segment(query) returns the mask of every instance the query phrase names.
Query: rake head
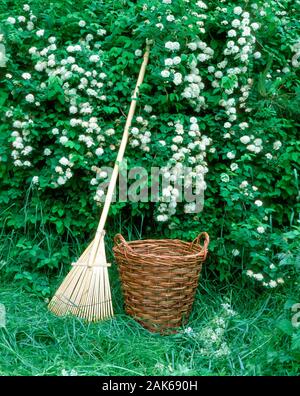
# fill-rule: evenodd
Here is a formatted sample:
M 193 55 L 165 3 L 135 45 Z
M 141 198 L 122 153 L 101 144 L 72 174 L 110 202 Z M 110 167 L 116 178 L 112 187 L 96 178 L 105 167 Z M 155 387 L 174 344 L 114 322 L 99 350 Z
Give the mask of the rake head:
M 48 307 L 50 311 L 59 316 L 72 315 L 76 316 L 91 322 L 105 319 L 113 316 L 113 312 L 110 287 L 108 273 L 108 264 L 106 260 L 104 241 L 102 236 L 99 242 L 96 238 L 88 247 L 81 256 L 76 263 L 72 264 L 72 268 L 51 300 Z

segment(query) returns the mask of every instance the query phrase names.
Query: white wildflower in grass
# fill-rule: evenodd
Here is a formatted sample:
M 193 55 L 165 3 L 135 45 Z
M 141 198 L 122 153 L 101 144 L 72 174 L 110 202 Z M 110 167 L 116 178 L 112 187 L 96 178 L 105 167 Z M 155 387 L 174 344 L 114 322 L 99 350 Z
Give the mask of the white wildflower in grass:
M 183 334 L 186 334 L 190 336 L 194 336 L 195 335 L 194 330 L 190 327 L 186 327 L 188 328 L 185 328 L 183 332 L 185 333 Z
M 35 100 L 35 98 L 33 94 L 27 94 L 25 98 L 25 100 L 29 103 L 33 103 Z
M 84 20 L 80 20 L 78 23 L 79 27 L 85 27 L 86 26 L 86 22 Z
M 278 283 L 276 284 L 283 284 L 284 283 L 284 279 L 282 278 L 278 278 L 276 282 Z
M 231 171 L 233 171 L 233 172 L 239 168 L 238 164 L 236 163 L 232 163 L 230 166 Z
M 17 18 L 20 23 L 22 23 L 26 21 L 26 18 L 23 16 L 18 16 L 18 18 Z
M 265 231 L 265 227 L 261 226 L 259 226 L 258 228 L 257 226 L 257 231 L 259 234 L 263 234 Z
M 247 181 L 243 181 L 240 185 L 240 188 L 246 188 L 248 186 L 248 182 Z
M 24 4 L 23 6 L 23 10 L 27 12 L 31 11 L 30 10 L 30 6 L 28 4 Z
M 235 249 L 232 250 L 232 255 L 236 257 L 237 256 L 240 254 L 239 250 Z
M 260 59 L 261 57 L 261 53 L 258 51 L 253 54 L 253 55 L 255 59 Z
M 266 153 L 265 156 L 268 160 L 271 160 L 273 157 L 274 156 L 270 153 Z
M 247 270 L 246 273 L 247 276 L 252 277 L 253 277 L 254 273 L 252 270 Z
M 222 302 L 221 307 L 224 309 L 226 313 L 226 315 L 230 316 L 234 316 L 237 315 L 237 312 L 236 312 L 232 309 L 230 304 L 228 303 L 223 303 Z
M 256 200 L 254 203 L 256 206 L 261 207 L 263 204 L 264 203 L 260 200 Z

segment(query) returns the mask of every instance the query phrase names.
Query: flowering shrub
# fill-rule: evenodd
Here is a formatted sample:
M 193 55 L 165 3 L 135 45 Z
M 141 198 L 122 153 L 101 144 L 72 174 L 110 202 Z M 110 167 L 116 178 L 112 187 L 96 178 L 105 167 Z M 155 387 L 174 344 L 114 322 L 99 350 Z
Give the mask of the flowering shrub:
M 257 251 L 278 253 L 276 243 L 272 243 L 284 228 L 296 225 L 299 218 L 299 147 L 296 118 L 299 114 L 299 38 L 297 34 L 299 2 L 278 1 L 213 1 L 161 0 L 128 2 L 120 1 L 63 2 L 53 1 L 43 5 L 10 1 L 11 6 L 1 13 L 0 52 L 2 123 L 0 131 L 0 173 L 1 181 L 0 202 L 5 211 L 7 229 L 17 230 L 24 227 L 24 215 L 19 209 L 26 201 L 26 222 L 52 229 L 62 235 L 80 236 L 84 232 L 94 231 L 104 192 L 100 185 L 107 176 L 104 167 L 113 165 L 123 129 L 126 115 L 147 38 L 152 40 L 150 60 L 131 131 L 127 152 L 129 165 L 142 167 L 161 166 L 165 179 L 176 180 L 176 170 L 183 166 L 192 166 L 196 175 L 200 174 L 205 195 L 204 210 L 200 213 L 193 213 L 193 204 L 176 202 L 177 191 L 174 186 L 163 192 L 159 202 L 115 202 L 111 209 L 111 215 L 130 211 L 133 218 L 146 217 L 160 235 L 192 239 L 201 229 L 211 233 L 211 257 L 223 280 L 236 268 L 241 268 L 261 284 L 271 288 L 284 282 L 285 271 L 274 278 L 266 269 L 266 262 L 271 253 L 257 255 Z M 58 258 L 44 262 L 44 266 L 57 267 Z

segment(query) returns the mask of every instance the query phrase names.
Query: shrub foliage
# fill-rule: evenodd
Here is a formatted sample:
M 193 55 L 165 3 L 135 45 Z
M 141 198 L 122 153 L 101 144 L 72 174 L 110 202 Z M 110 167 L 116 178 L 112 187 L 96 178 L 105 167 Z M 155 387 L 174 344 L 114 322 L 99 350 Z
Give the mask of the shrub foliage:
M 129 105 L 147 39 L 152 40 L 150 60 L 134 120 L 126 153 L 129 166 L 162 167 L 165 178 L 172 178 L 181 165 L 190 166 L 201 178 L 205 194 L 204 210 L 193 214 L 191 204 L 175 203 L 176 187 L 164 193 L 160 202 L 114 202 L 110 215 L 118 219 L 121 213 L 125 223 L 131 216 L 136 224 L 142 224 L 143 234 L 191 240 L 203 229 L 211 234 L 211 267 L 216 269 L 223 279 L 238 271 L 243 271 L 260 284 L 271 288 L 278 286 L 299 269 L 299 173 L 299 143 L 298 137 L 300 96 L 299 79 L 299 1 L 186 1 L 182 0 L 122 1 L 60 1 L 23 3 L 18 1 L 0 2 L 1 11 L 0 52 L 1 103 L 0 150 L 0 201 L 4 236 L 14 232 L 18 240 L 12 255 L 24 257 L 26 278 L 35 267 L 57 268 L 60 262 L 68 261 L 69 247 L 75 240 L 82 241 L 94 231 L 103 193 L 101 186 L 106 176 L 105 167 L 112 166 L 115 160 Z M 50 235 L 56 234 L 69 243 L 61 250 L 49 256 L 49 246 L 53 246 Z M 38 231 L 48 235 L 43 245 L 32 238 Z

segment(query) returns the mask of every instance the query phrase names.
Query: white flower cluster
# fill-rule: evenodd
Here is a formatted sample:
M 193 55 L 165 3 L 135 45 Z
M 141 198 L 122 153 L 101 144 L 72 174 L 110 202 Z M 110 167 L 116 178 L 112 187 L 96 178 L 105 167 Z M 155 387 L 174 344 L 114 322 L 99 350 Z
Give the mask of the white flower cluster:
M 56 181 L 54 183 L 53 181 L 53 186 L 57 187 L 58 186 L 64 185 L 73 175 L 71 168 L 72 168 L 74 164 L 71 159 L 73 155 L 70 155 L 69 158 L 63 157 L 60 158 L 59 163 L 60 164 L 55 167 L 55 172 L 59 175 Z
M 258 193 L 258 189 L 255 185 L 251 185 L 247 180 L 244 180 L 239 186 L 240 190 L 240 194 L 242 194 L 245 196 L 251 198 L 249 199 L 254 199 L 257 197 Z M 258 199 L 256 199 L 254 203 L 257 207 L 259 207 L 263 205 L 262 201 Z
M 36 21 L 36 17 L 32 12 L 30 7 L 28 4 L 24 4 L 23 7 L 23 11 L 25 11 L 26 15 L 27 16 L 21 15 L 16 18 L 12 16 L 8 17 L 6 22 L 11 25 L 17 25 L 17 21 L 19 23 L 18 30 L 20 31 L 29 30 L 27 31 L 31 31 L 35 28 L 34 22 Z
M 205 87 L 201 76 L 200 75 L 200 69 L 199 64 L 207 61 L 213 58 L 214 50 L 208 46 L 204 41 L 198 40 L 200 41 L 188 43 L 187 46 L 192 52 L 198 51 L 199 52 L 188 65 L 190 70 L 184 78 L 184 80 L 187 84 L 187 85 L 182 93 L 182 97 L 187 99 L 192 105 L 195 109 L 196 112 L 206 108 L 205 97 L 201 94 Z
M 17 167 L 31 167 L 32 165 L 31 161 L 28 159 L 29 155 L 33 152 L 33 148 L 30 144 L 30 130 L 33 125 L 33 121 L 28 117 L 30 116 L 25 116 L 25 119 L 23 121 L 19 120 L 14 120 L 11 126 L 15 129 L 11 133 L 12 143 L 13 149 L 11 155 L 14 161 L 14 165 Z M 7 116 L 11 116 L 8 113 Z
M 178 51 L 180 48 L 180 43 L 178 42 L 173 42 L 169 41 L 165 43 L 165 48 L 169 50 L 170 51 Z
M 277 278 L 276 280 L 272 279 L 268 281 L 266 280 L 264 275 L 260 273 L 255 273 L 251 270 L 247 270 L 246 273 L 247 276 L 261 282 L 264 287 L 273 288 L 277 287 L 279 285 L 284 283 L 284 279 L 282 278 Z M 270 267 L 270 269 L 274 269 L 275 266 L 271 264 Z
M 87 34 L 85 39 L 81 38 L 79 42 L 69 43 L 64 47 L 58 48 L 56 44 L 56 37 L 47 35 L 44 29 L 37 29 L 37 18 L 32 14 L 29 6 L 25 4 L 23 9 L 30 14 L 29 19 L 30 27 L 26 29 L 32 32 L 32 42 L 36 43 L 28 51 L 31 56 L 33 65 L 32 70 L 40 75 L 34 79 L 40 81 L 39 86 L 35 92 L 25 92 L 24 101 L 29 106 L 40 106 L 39 98 L 44 97 L 46 91 L 51 91 L 51 81 L 57 77 L 62 81 L 61 87 L 64 100 L 69 111 L 70 117 L 66 122 L 65 128 L 54 125 L 51 129 L 51 136 L 57 136 L 57 142 L 65 147 L 70 143 L 82 144 L 88 149 L 94 146 L 95 159 L 103 154 L 106 143 L 106 136 L 110 136 L 115 133 L 113 129 L 102 132 L 97 117 L 93 116 L 102 101 L 107 101 L 104 92 L 105 87 L 112 85 L 107 80 L 107 74 L 103 72 L 101 57 L 102 52 L 99 48 L 99 44 L 92 45 L 94 38 L 92 34 Z M 14 129 L 12 133 L 13 147 L 12 156 L 16 167 L 31 167 L 31 162 L 27 158 L 33 150 L 34 138 L 30 133 L 30 129 L 36 125 L 27 115 L 22 123 L 16 119 L 19 110 L 11 108 L 6 115 L 11 121 Z M 60 162 L 55 168 L 55 172 L 59 175 L 57 182 L 53 182 L 54 186 L 64 185 L 73 175 L 71 170 L 72 161 L 65 170 L 64 164 Z M 24 92 L 26 88 L 26 81 L 33 79 L 32 73 L 23 72 L 19 84 L 24 86 Z M 18 21 L 24 23 L 26 19 L 9 17 L 7 23 L 15 25 Z M 51 155 L 52 151 L 47 147 L 42 150 L 46 157 Z M 86 21 L 79 21 L 79 27 L 86 27 Z M 97 35 L 104 36 L 107 32 L 103 29 Z M 70 127 L 77 131 L 70 133 Z M 87 150 L 87 156 L 92 154 Z
M 207 146 L 211 145 L 211 139 L 204 135 L 201 135 L 197 118 L 191 116 L 190 124 L 188 132 L 184 130 L 184 125 L 180 120 L 176 120 L 174 124 L 172 123 L 168 126 L 174 126 L 175 134 L 172 140 L 171 149 L 173 154 L 166 166 L 162 167 L 163 178 L 168 186 L 163 189 L 162 193 L 161 202 L 158 206 L 158 210 L 159 214 L 156 218 L 158 222 L 167 222 L 176 212 L 178 198 L 181 193 L 175 185 L 183 176 L 184 163 L 194 170 L 189 174 L 189 179 L 185 179 L 185 188 L 189 188 L 195 181 L 192 180 L 197 178 L 196 193 L 201 194 L 206 188 L 204 177 L 208 170 L 207 164 L 205 161 Z M 184 209 L 186 213 L 191 213 L 195 212 L 195 202 L 185 204 Z M 184 137 L 187 133 L 189 142 L 186 146 Z M 165 141 L 160 141 L 159 144 L 166 145 Z
M 231 353 L 231 352 L 226 339 L 226 326 L 229 321 L 233 317 L 238 316 L 237 312 L 233 310 L 229 302 L 221 303 L 221 311 L 203 328 L 202 328 L 200 332 L 195 332 L 191 327 L 185 329 L 184 333 L 187 337 L 191 337 L 196 340 L 200 345 L 200 352 L 202 356 L 206 356 L 210 358 L 220 359 L 224 359 L 228 357 Z
M 96 173 L 96 177 L 92 178 L 90 182 L 90 184 L 97 187 L 94 197 L 94 199 L 98 204 L 102 203 L 105 197 L 105 192 L 102 187 L 102 186 L 98 184 L 101 182 L 103 182 L 104 179 L 108 178 L 108 173 L 100 168 L 96 166 L 92 166 L 91 170 Z
M 143 151 L 148 152 L 150 151 L 150 147 L 149 145 L 151 142 L 151 133 L 148 129 L 148 126 L 149 122 L 141 116 L 137 116 L 139 117 L 136 117 L 136 123 L 137 123 L 139 127 L 135 127 L 131 128 L 131 133 L 130 131 L 131 138 L 129 142 L 130 146 L 134 148 L 136 147 L 140 147 Z

